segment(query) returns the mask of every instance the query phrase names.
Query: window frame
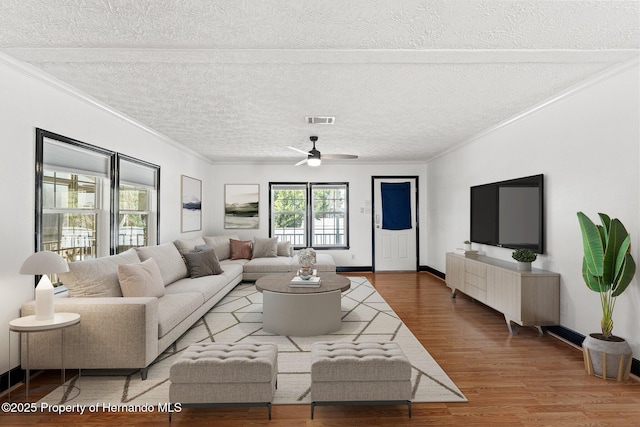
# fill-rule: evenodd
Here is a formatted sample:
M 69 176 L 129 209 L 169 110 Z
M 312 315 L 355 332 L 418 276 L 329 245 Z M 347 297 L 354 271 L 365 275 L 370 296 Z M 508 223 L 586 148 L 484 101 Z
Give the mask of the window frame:
M 296 245 L 292 245 L 294 249 L 301 249 L 306 247 L 310 247 L 316 250 L 346 250 L 350 249 L 349 238 L 350 233 L 349 220 L 349 182 L 269 182 L 269 237 L 273 237 L 275 229 L 275 213 L 273 207 L 273 197 L 274 187 L 299 186 L 304 186 L 306 191 L 305 210 L 304 216 L 305 220 L 304 232 L 306 243 L 304 246 Z M 313 219 L 315 213 L 313 203 L 313 191 L 322 187 L 336 187 L 337 185 L 345 188 L 345 197 L 344 204 L 345 208 L 344 215 L 344 245 L 314 245 L 314 232 Z
M 315 206 L 314 190 L 320 190 L 324 188 L 329 189 L 336 189 L 336 187 L 343 187 L 345 192 L 343 219 L 344 235 L 344 244 L 340 245 L 336 244 L 332 245 L 313 245 L 313 249 L 349 249 L 349 243 L 348 223 L 349 219 L 349 189 L 348 183 L 309 183 L 309 204 L 310 208 L 309 217 L 309 225 L 310 229 L 309 234 L 310 238 L 315 239 L 318 230 L 316 230 L 314 217 L 317 212 L 330 213 L 340 213 L 336 210 L 316 211 Z
M 101 204 L 109 200 L 108 215 L 108 242 L 102 242 L 108 247 L 107 254 L 112 255 L 117 254 L 118 242 L 119 195 L 119 177 L 120 159 L 154 169 L 156 174 L 155 193 L 155 207 L 149 206 L 149 217 L 155 216 L 155 235 L 156 245 L 160 240 L 160 166 L 93 145 L 52 132 L 36 128 L 35 159 L 35 218 L 34 247 L 36 252 L 44 249 L 43 235 L 44 195 L 44 176 L 45 164 L 44 153 L 45 139 L 69 145 L 74 148 L 86 151 L 107 157 L 109 162 L 109 175 L 104 186 L 105 192 L 108 182 L 109 195 L 103 195 L 100 201 L 96 201 L 95 211 L 99 217 L 101 211 L 106 211 L 107 207 Z M 107 238 L 100 233 L 100 226 L 97 225 L 98 238 Z M 103 191 L 102 186 L 97 186 L 96 191 Z
M 120 153 L 116 153 L 116 169 L 117 171 L 112 190 L 113 195 L 113 200 L 116 201 L 112 217 L 112 224 L 109 226 L 112 233 L 112 254 L 118 253 L 119 245 L 119 231 L 120 203 L 120 185 L 121 187 L 120 176 L 121 162 L 124 161 L 155 170 L 155 211 L 151 205 L 152 201 L 147 199 L 147 210 L 143 212 L 141 211 L 134 211 L 138 213 L 147 213 L 149 220 L 155 220 L 155 236 L 148 235 L 147 242 L 149 245 L 152 236 L 155 240 L 155 244 L 160 243 L 160 167 L 151 163 L 125 155 Z M 135 212 L 133 211 L 125 210 L 128 212 Z
M 309 239 L 307 228 L 308 221 L 307 208 L 309 202 L 308 199 L 308 188 L 306 182 L 289 182 L 287 183 L 269 183 L 269 236 L 273 237 L 275 229 L 275 225 L 276 213 L 273 208 L 273 204 L 274 190 L 279 190 L 277 189 L 285 190 L 285 188 L 280 188 L 274 189 L 274 187 L 291 187 L 287 189 L 300 189 L 304 190 L 305 198 L 305 205 L 302 214 L 305 223 L 303 235 L 305 242 L 303 245 L 298 245 L 292 244 L 293 249 L 307 247 Z
M 62 224 L 56 220 L 59 230 L 67 216 L 76 215 L 84 216 L 85 215 L 93 216 L 94 227 L 93 234 L 96 245 L 67 247 L 63 248 L 57 247 L 58 251 L 79 249 L 81 247 L 94 249 L 87 251 L 94 256 L 98 256 L 100 249 L 108 250 L 108 246 L 98 247 L 97 243 L 102 241 L 104 233 L 100 226 L 100 222 L 104 216 L 103 207 L 103 188 L 105 184 L 103 178 L 92 176 L 96 179 L 93 185 L 95 202 L 93 208 L 77 208 L 61 207 L 57 205 L 57 196 L 58 180 L 62 181 L 65 178 L 58 178 L 57 175 L 74 175 L 79 176 L 80 174 L 58 170 L 49 170 L 53 175 L 53 203 L 54 207 L 48 207 L 44 201 L 45 187 L 45 183 L 49 184 L 49 178 L 45 177 L 44 173 L 47 169 L 43 169 L 43 192 L 42 225 L 39 235 L 42 240 L 42 250 L 52 250 L 45 247 L 46 242 L 44 241 L 45 233 L 45 218 L 49 215 L 62 215 Z M 58 244 L 62 241 L 58 239 Z M 89 176 L 88 174 L 83 176 Z
M 44 249 L 43 234 L 44 196 L 44 172 L 45 168 L 44 159 L 44 148 L 45 138 L 70 145 L 74 147 L 101 155 L 109 158 L 110 180 L 113 181 L 113 177 L 115 170 L 115 152 L 88 144 L 74 139 L 38 128 L 36 129 L 35 170 L 35 220 L 34 245 L 36 253 Z M 113 195 L 110 199 L 109 215 L 110 219 L 109 229 L 112 229 L 113 213 Z M 93 211 L 98 211 L 105 208 L 97 201 Z M 111 251 L 112 245 L 112 241 L 108 246 Z M 97 212 L 97 217 L 99 222 L 99 212 Z M 97 233 L 100 233 L 99 227 L 97 227 Z

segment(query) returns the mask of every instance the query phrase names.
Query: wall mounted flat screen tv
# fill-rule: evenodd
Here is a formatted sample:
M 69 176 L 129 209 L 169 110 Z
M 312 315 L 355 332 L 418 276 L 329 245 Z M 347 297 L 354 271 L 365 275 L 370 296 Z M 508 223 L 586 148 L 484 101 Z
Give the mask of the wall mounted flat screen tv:
M 543 174 L 470 187 L 471 200 L 470 225 L 471 234 L 470 238 L 472 242 L 514 249 L 527 248 L 537 253 L 543 254 L 544 217 L 543 204 Z

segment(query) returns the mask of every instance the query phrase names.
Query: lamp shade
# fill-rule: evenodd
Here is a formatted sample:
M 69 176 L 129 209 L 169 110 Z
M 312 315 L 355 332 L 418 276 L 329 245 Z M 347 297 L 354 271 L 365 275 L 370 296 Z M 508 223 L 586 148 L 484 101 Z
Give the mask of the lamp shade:
M 24 261 L 20 269 L 20 274 L 39 275 L 65 272 L 69 271 L 67 262 L 58 254 L 50 251 L 41 251 L 33 254 Z
M 48 277 L 46 274 L 65 272 L 69 270 L 67 262 L 58 254 L 50 251 L 41 251 L 35 253 L 27 258 L 23 263 L 20 270 L 20 274 L 38 275 L 42 276 L 35 290 L 35 321 L 51 321 L 54 317 L 54 289 Z

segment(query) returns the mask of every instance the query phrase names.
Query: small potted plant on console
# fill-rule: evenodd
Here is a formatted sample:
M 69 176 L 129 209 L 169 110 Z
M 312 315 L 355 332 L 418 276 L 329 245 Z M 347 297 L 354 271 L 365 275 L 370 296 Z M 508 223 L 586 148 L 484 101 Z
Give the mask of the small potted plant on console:
M 525 248 L 521 248 L 515 250 L 512 254 L 512 258 L 517 261 L 517 266 L 518 270 L 527 271 L 531 271 L 531 263 L 537 259 L 537 254 L 531 250 Z

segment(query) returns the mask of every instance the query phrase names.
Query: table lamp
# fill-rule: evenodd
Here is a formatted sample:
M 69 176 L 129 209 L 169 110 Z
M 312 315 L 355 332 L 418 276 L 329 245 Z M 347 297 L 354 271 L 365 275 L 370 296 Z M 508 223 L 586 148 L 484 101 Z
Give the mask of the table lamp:
M 58 273 L 69 271 L 67 262 L 58 254 L 50 251 L 41 251 L 33 254 L 26 259 L 22 265 L 20 270 L 20 274 L 38 275 L 43 275 L 35 289 L 35 299 L 36 303 L 35 310 L 35 320 L 41 321 L 52 320 L 54 316 L 54 308 L 53 304 L 54 292 L 53 286 L 47 274 Z

